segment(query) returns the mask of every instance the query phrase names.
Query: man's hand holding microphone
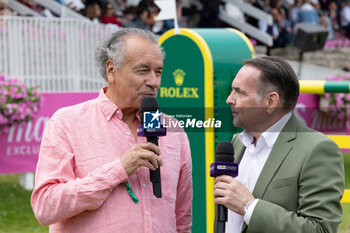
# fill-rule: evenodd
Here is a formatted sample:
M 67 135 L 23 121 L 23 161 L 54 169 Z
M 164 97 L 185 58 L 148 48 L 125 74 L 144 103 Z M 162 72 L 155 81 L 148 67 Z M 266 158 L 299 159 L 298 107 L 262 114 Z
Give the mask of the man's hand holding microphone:
M 221 233 L 225 232 L 225 225 L 227 221 L 227 208 L 234 212 L 243 216 L 245 215 L 245 210 L 247 203 L 254 201 L 255 199 L 248 189 L 236 179 L 234 177 L 238 176 L 238 164 L 234 163 L 234 150 L 232 144 L 229 142 L 220 142 L 216 149 L 215 162 L 211 164 L 210 169 L 210 176 L 215 177 L 214 186 L 214 203 L 218 205 L 217 208 L 217 215 L 216 232 Z
M 153 171 L 160 167 L 159 166 L 163 165 L 163 161 L 161 157 L 158 155 L 160 155 L 160 151 L 159 147 L 152 143 L 148 142 L 146 143 L 142 143 L 133 145 L 120 159 L 121 163 L 129 176 L 133 174 L 139 167 L 146 167 Z

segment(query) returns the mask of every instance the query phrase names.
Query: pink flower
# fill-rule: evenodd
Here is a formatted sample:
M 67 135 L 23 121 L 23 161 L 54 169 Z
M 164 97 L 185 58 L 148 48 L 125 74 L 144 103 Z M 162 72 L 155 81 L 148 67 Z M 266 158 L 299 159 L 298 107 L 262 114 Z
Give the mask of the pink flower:
M 346 101 L 350 101 L 350 93 L 346 95 L 345 98 Z
M 340 98 L 336 98 L 336 108 L 338 108 L 338 109 L 342 107 L 344 105 L 344 101 Z
M 0 125 L 6 125 L 7 123 L 7 118 L 6 118 L 2 115 L 0 113 Z
M 9 94 L 10 92 L 10 96 L 14 96 L 18 89 L 17 87 L 13 86 L 11 86 L 10 89 Z
M 2 133 L 8 133 L 10 129 L 10 127 L 6 125 L 2 128 Z
M 1 96 L 0 94 L 0 106 L 5 104 L 6 102 L 6 96 Z
M 16 79 L 10 79 L 9 82 L 9 84 L 14 85 L 12 84 L 17 84 L 18 82 L 18 80 Z
M 345 116 L 345 113 L 346 112 L 342 111 L 338 114 L 338 117 L 336 118 L 341 119 Z
M 25 121 L 32 120 L 36 115 L 40 106 L 40 94 L 35 91 L 37 89 L 34 87 L 27 87 L 25 83 L 21 82 L 17 79 L 8 79 L 3 73 L 0 77 L 0 126 L 7 126 L 2 128 L 2 130 L 0 130 L 0 134 L 8 130 L 12 124 L 18 124 Z
M 4 81 L 6 78 L 5 74 L 1 74 L 0 79 L 0 81 Z

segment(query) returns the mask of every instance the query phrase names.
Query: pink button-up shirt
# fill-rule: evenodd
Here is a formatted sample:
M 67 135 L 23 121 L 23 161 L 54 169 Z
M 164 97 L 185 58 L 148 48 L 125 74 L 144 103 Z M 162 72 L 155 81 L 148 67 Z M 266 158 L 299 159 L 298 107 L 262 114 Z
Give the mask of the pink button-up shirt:
M 189 143 L 185 132 L 170 132 L 165 136 L 159 138 L 159 145 L 163 162 L 161 169 L 162 199 L 154 196 L 148 168 L 140 167 L 129 178 L 119 159 L 133 144 L 146 142 L 146 138 L 140 136 L 136 142 L 129 128 L 122 120 L 122 111 L 107 97 L 102 89 L 97 99 L 92 100 L 73 106 L 60 109 L 52 117 L 46 126 L 40 150 L 39 160 L 37 165 L 35 185 L 31 200 L 32 207 L 36 217 L 41 224 L 50 226 L 50 232 L 75 233 L 83 232 L 102 233 L 136 232 L 155 233 L 190 232 L 192 223 L 192 169 Z M 129 182 L 136 196 L 140 200 L 136 205 L 128 194 L 125 185 L 125 181 Z

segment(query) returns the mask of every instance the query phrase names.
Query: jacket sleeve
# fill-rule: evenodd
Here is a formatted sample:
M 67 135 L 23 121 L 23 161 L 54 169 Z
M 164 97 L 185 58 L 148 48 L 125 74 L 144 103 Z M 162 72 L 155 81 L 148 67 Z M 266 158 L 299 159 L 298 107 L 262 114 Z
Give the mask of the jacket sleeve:
M 282 207 L 271 202 L 259 200 L 253 212 L 248 228 L 247 232 L 282 233 L 337 233 L 338 226 L 342 219 L 342 210 L 340 202 L 344 191 L 344 169 L 342 153 L 334 142 L 328 139 L 325 139 L 316 144 L 310 151 L 305 160 L 298 180 L 298 207 L 296 212 L 289 211 Z

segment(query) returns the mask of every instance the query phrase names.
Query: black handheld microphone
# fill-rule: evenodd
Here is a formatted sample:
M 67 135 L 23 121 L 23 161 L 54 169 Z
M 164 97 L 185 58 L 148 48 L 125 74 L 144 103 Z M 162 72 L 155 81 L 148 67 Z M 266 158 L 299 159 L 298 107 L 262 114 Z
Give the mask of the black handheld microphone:
M 166 128 L 161 127 L 160 122 L 160 114 L 158 117 L 155 114 L 159 114 L 159 107 L 157 101 L 154 97 L 148 96 L 142 99 L 140 105 L 139 112 L 140 110 L 140 118 L 142 125 L 138 126 L 137 133 L 138 136 L 143 136 L 147 138 L 147 142 L 150 142 L 158 146 L 158 142 L 159 136 L 166 136 Z M 158 198 L 162 197 L 161 187 L 161 183 L 160 168 L 159 167 L 154 171 L 150 171 L 150 179 L 152 183 L 153 187 L 153 194 Z M 153 116 L 151 120 L 152 122 L 148 122 L 153 127 L 149 127 L 145 122 L 147 115 L 152 114 Z M 157 117 L 159 121 L 153 123 L 153 122 Z M 157 122 L 160 127 L 154 126 Z M 152 112 L 156 113 L 153 115 Z
M 238 164 L 234 163 L 234 150 L 231 142 L 221 142 L 217 145 L 215 158 L 215 162 L 210 165 L 210 177 L 214 177 L 222 175 L 229 175 L 235 178 L 238 174 Z M 222 205 L 217 205 L 217 216 L 216 233 L 225 233 L 225 225 L 227 221 L 227 208 Z

